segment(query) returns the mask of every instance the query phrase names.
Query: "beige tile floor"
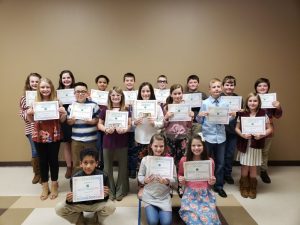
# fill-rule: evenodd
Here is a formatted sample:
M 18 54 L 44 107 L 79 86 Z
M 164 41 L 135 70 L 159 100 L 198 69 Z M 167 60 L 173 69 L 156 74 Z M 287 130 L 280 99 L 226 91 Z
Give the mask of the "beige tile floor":
M 239 167 L 234 167 L 233 176 L 236 182 L 236 185 L 225 185 L 225 189 L 229 196 L 227 199 L 217 198 L 217 205 L 221 210 L 227 221 L 231 225 L 255 224 L 255 220 L 258 225 L 300 225 L 300 167 L 270 167 L 270 173 L 272 180 L 272 184 L 264 184 L 258 178 L 258 194 L 256 200 L 245 199 L 240 196 L 238 190 Z M 61 168 L 59 176 L 60 192 L 59 198 L 55 200 L 40 201 L 38 197 L 41 190 L 41 185 L 32 185 L 30 181 L 31 177 L 31 171 L 30 167 L 0 167 L 0 176 L 1 180 L 0 191 L 0 209 L 10 208 L 3 213 L 0 210 L 0 225 L 46 225 L 51 224 L 68 225 L 69 223 L 55 215 L 54 207 L 57 202 L 64 200 L 65 193 L 69 190 L 69 182 L 64 177 L 65 168 Z M 136 186 L 135 180 L 131 180 L 131 194 L 120 202 L 115 202 L 117 209 L 114 215 L 109 218 L 105 224 L 110 225 L 130 225 L 137 224 L 137 213 Z M 244 220 L 241 219 L 245 213 L 250 215 Z

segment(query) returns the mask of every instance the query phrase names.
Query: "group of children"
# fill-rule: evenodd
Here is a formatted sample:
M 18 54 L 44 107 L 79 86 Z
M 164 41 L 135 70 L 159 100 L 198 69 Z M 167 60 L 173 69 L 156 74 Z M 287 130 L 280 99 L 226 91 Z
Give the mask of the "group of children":
M 35 101 L 40 102 L 58 100 L 52 82 L 36 73 L 31 73 L 26 79 L 23 96 L 20 101 L 20 114 L 25 122 L 25 133 L 31 145 L 34 176 L 32 183 L 42 183 L 41 200 L 57 198 L 58 192 L 58 151 L 63 141 L 64 156 L 67 165 L 66 178 L 102 173 L 103 169 L 105 176 L 105 200 L 85 203 L 90 210 L 83 208 L 78 209 L 76 204 L 72 204 L 72 192 L 68 193 L 65 204 L 57 206 L 57 213 L 73 223 L 83 223 L 82 211 L 101 211 L 98 215 L 98 221 L 113 212 L 114 208 L 103 203 L 108 199 L 120 201 L 129 193 L 129 177 L 135 178 L 138 170 L 138 182 L 142 192 L 141 197 L 146 205 L 146 215 L 148 224 L 171 224 L 172 212 L 170 196 L 170 189 L 178 182 L 178 194 L 182 197 L 181 208 L 179 214 L 186 224 L 199 224 L 199 220 L 205 223 L 220 224 L 216 210 L 215 199 L 210 187 L 222 197 L 228 196 L 223 188 L 225 181 L 229 184 L 235 183 L 231 175 L 235 148 L 239 149 L 237 156 L 241 164 L 240 192 L 243 197 L 256 198 L 257 167 L 261 166 L 260 173 L 263 182 L 268 183 L 272 182 L 267 172 L 268 153 L 271 145 L 273 130 L 273 118 L 280 118 L 282 114 L 281 106 L 279 101 L 273 101 L 273 109 L 261 109 L 261 100 L 259 94 L 269 93 L 270 85 L 269 79 L 259 78 L 255 83 L 255 92 L 249 94 L 245 100 L 245 107 L 241 110 L 229 113 L 230 119 L 228 125 L 212 123 L 208 119 L 210 107 L 228 107 L 220 96 L 238 96 L 234 92 L 237 80 L 232 76 L 227 76 L 221 81 L 215 78 L 209 82 L 209 98 L 205 93 L 198 91 L 199 79 L 198 75 L 192 75 L 187 78 L 187 86 L 186 91 L 181 84 L 173 84 L 169 90 L 169 95 L 165 103 L 157 102 L 157 113 L 155 117 L 147 117 L 135 115 L 132 104 L 125 104 L 125 96 L 123 91 L 134 91 L 135 76 L 131 73 L 126 73 L 123 78 L 125 88 L 113 87 L 108 93 L 108 101 L 107 106 L 99 105 L 91 100 L 87 85 L 82 82 L 75 82 L 74 76 L 71 71 L 65 70 L 60 73 L 58 90 L 73 88 L 77 103 L 92 105 L 93 111 L 91 120 L 80 120 L 71 116 L 73 104 L 59 105 L 59 119 L 55 120 L 34 121 L 34 112 L 33 107 L 26 104 L 25 91 L 35 90 L 37 94 Z M 208 181 L 185 181 L 183 162 L 197 160 L 211 160 L 214 168 L 213 174 Z M 172 121 L 174 113 L 168 110 L 171 104 L 184 104 L 183 93 L 202 93 L 202 107 L 192 107 L 189 113 L 190 121 Z M 174 157 L 174 175 L 172 179 L 168 179 L 153 175 L 147 175 L 148 163 L 148 155 Z M 256 117 L 266 117 L 266 130 L 264 134 L 259 135 L 243 134 L 241 127 L 241 117 Z M 127 129 L 105 126 L 106 110 L 128 112 L 128 124 Z M 137 100 L 156 100 L 155 91 L 151 83 L 143 81 L 137 92 Z M 104 75 L 98 75 L 95 80 L 99 91 L 106 91 L 110 79 Z M 167 89 L 168 80 L 164 74 L 157 77 L 157 89 Z M 118 164 L 118 177 L 116 183 L 113 176 L 113 165 L 116 160 Z M 49 175 L 49 169 L 52 183 L 50 191 L 48 185 Z

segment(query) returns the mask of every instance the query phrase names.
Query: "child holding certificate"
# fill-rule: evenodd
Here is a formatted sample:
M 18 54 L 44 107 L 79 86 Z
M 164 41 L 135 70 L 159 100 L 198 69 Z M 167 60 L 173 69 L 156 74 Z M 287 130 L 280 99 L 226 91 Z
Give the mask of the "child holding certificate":
M 185 156 L 181 158 L 179 165 L 178 180 L 181 185 L 185 186 L 184 194 L 181 200 L 181 207 L 179 211 L 179 215 L 185 223 L 189 225 L 208 224 L 212 224 L 216 225 L 221 224 L 219 220 L 216 208 L 216 199 L 214 193 L 211 191 L 210 186 L 215 184 L 216 180 L 213 174 L 214 162 L 208 155 L 205 145 L 204 139 L 200 135 L 196 136 L 193 136 L 188 143 L 187 151 Z M 202 160 L 206 160 L 211 162 L 211 170 L 212 174 L 207 181 L 200 181 L 186 180 L 184 176 L 184 163 L 192 161 L 200 161 Z
M 34 125 L 34 123 L 29 121 L 27 117 L 27 110 L 30 106 L 26 104 L 26 91 L 36 91 L 38 86 L 38 83 L 41 78 L 41 75 L 37 73 L 30 73 L 27 77 L 25 82 L 24 91 L 24 95 L 21 97 L 19 107 L 20 105 L 20 109 L 19 113 L 20 117 L 24 120 L 25 124 L 25 134 L 28 139 L 29 142 L 31 147 L 31 164 L 33 168 L 34 176 L 32 180 L 32 184 L 37 184 L 40 180 L 40 179 L 39 157 L 37 151 L 34 144 L 32 140 L 32 133 Z
M 128 113 L 127 117 L 118 122 L 118 124 L 114 124 L 108 119 L 115 119 L 113 118 L 107 118 L 107 112 L 119 112 L 121 113 L 128 112 L 125 107 L 125 98 L 122 89 L 117 87 L 113 87 L 109 92 L 108 106 L 101 110 L 100 115 L 98 126 L 98 129 L 104 132 L 103 143 L 103 148 L 104 170 L 108 175 L 109 179 L 110 193 L 110 199 L 120 201 L 126 196 L 129 190 L 128 167 L 128 132 L 131 126 L 131 115 L 132 114 Z M 118 176 L 116 184 L 113 176 L 113 164 L 114 160 L 118 162 Z M 105 122 L 111 125 L 105 126 Z
M 72 132 L 72 126 L 68 125 L 66 120 L 61 126 L 62 126 L 63 137 L 62 141 L 64 144 L 63 150 L 64 154 L 64 158 L 66 162 L 67 166 L 67 169 L 64 177 L 68 179 L 71 178 L 73 165 L 72 158 L 71 144 L 72 138 L 71 140 Z M 59 78 L 59 85 L 57 89 L 57 90 L 66 89 L 70 89 L 74 88 L 75 80 L 73 73 L 69 70 L 64 70 L 60 73 Z M 67 111 L 70 104 L 62 104 L 66 111 Z
M 260 166 L 262 162 L 262 150 L 264 147 L 265 141 L 265 137 L 272 133 L 272 127 L 269 120 L 268 116 L 266 114 L 265 110 L 261 109 L 261 99 L 257 93 L 250 93 L 247 98 L 245 107 L 244 111 L 239 113 L 239 115 L 236 126 L 236 131 L 238 135 L 238 139 L 237 146 L 239 152 L 237 156 L 239 161 L 240 161 L 241 167 L 240 190 L 241 196 L 245 198 L 249 197 L 253 199 L 256 198 L 257 177 L 257 166 Z M 261 133 L 245 133 L 242 128 L 242 117 L 265 117 L 265 132 Z
M 32 107 L 27 110 L 28 120 L 34 122 L 34 127 L 32 135 L 32 140 L 33 140 L 40 158 L 40 167 L 42 187 L 42 193 L 40 197 L 41 200 L 44 200 L 48 198 L 49 192 L 48 182 L 49 176 L 49 168 L 52 182 L 51 187 L 50 199 L 55 199 L 58 195 L 58 173 L 59 171 L 58 156 L 61 138 L 62 138 L 61 127 L 61 122 L 65 121 L 67 113 L 62 105 L 54 111 L 55 114 L 59 113 L 59 119 L 48 119 L 47 116 L 51 112 L 49 111 L 44 113 L 34 111 Z M 38 85 L 37 92 L 36 100 L 34 104 L 52 102 L 57 101 L 56 94 L 54 87 L 52 83 L 49 79 L 42 77 Z M 34 115 L 38 113 L 44 116 L 43 120 L 34 121 Z M 47 106 L 44 106 L 45 110 L 47 109 Z
M 155 225 L 159 224 L 164 225 L 168 225 L 172 224 L 172 206 L 170 194 L 171 185 L 176 184 L 176 169 L 173 163 L 173 173 L 172 177 L 164 178 L 158 175 L 150 174 L 151 168 L 150 157 L 154 156 L 158 156 L 162 157 L 166 156 L 166 139 L 161 134 L 156 134 L 151 137 L 150 143 L 150 147 L 149 156 L 143 157 L 138 174 L 138 181 L 142 184 L 144 184 L 144 188 L 142 189 L 142 193 L 138 193 L 145 204 L 145 208 L 147 223 L 150 225 Z
M 82 225 L 86 224 L 84 220 L 83 212 L 96 212 L 94 217 L 98 224 L 102 224 L 105 219 L 115 211 L 115 207 L 107 204 L 109 192 L 108 182 L 108 178 L 106 174 L 102 171 L 97 169 L 98 161 L 98 155 L 96 151 L 92 149 L 85 149 L 80 152 L 80 164 L 81 170 L 76 172 L 73 176 L 73 178 L 84 177 L 96 175 L 103 175 L 103 185 L 104 199 L 99 199 L 84 201 L 77 202 L 73 202 L 74 198 L 73 181 L 71 178 L 70 182 L 71 192 L 68 192 L 66 196 L 66 201 L 58 203 L 55 208 L 57 214 L 71 223 L 78 225 Z
M 147 113 L 143 113 L 143 115 L 136 115 L 138 109 L 133 108 L 134 113 L 133 114 L 133 118 L 134 118 L 132 123 L 135 128 L 135 139 L 137 146 L 131 150 L 138 150 L 129 154 L 128 153 L 130 165 L 128 166 L 131 167 L 130 174 L 131 177 L 136 176 L 136 171 L 139 167 L 140 161 L 141 163 L 142 158 L 148 154 L 150 140 L 152 136 L 158 132 L 161 127 L 163 127 L 163 120 L 164 116 L 161 108 L 156 101 L 154 107 L 152 108 L 156 107 L 156 115 L 148 115 L 150 111 Z M 148 82 L 143 82 L 140 86 L 138 92 L 137 100 L 155 100 L 155 96 L 153 86 Z M 138 107 L 137 103 L 135 106 Z M 155 109 L 150 109 L 153 111 Z
M 271 183 L 271 180 L 267 172 L 268 166 L 269 150 L 270 152 L 274 131 L 266 138 L 264 147 L 262 150 L 262 164 L 260 168 L 260 176 L 263 182 L 266 183 Z M 268 116 L 270 120 L 271 125 L 274 126 L 273 119 L 274 118 L 279 119 L 282 115 L 282 110 L 280 102 L 276 100 L 276 101 L 272 102 L 272 104 L 274 108 L 269 108 L 265 109 Z M 254 85 L 256 93 L 261 94 L 266 94 L 269 92 L 270 86 L 270 81 L 266 78 L 258 78 L 260 79 L 256 80 L 255 85 Z

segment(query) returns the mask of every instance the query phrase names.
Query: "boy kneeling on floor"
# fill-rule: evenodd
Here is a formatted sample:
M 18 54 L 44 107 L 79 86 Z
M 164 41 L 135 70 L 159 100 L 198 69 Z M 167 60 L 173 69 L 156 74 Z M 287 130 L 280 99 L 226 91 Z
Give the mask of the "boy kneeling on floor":
M 115 211 L 115 207 L 106 203 L 109 197 L 108 176 L 102 171 L 97 168 L 98 163 L 97 158 L 98 160 L 97 152 L 92 149 L 85 149 L 80 152 L 80 165 L 81 169 L 72 176 L 77 177 L 95 175 L 103 175 L 104 195 L 104 199 L 84 201 L 74 203 L 73 200 L 72 183 L 73 179 L 70 179 L 71 192 L 67 193 L 65 202 L 61 202 L 57 204 L 55 209 L 57 214 L 70 222 L 77 225 L 81 225 L 85 224 L 83 212 L 95 212 L 95 217 L 98 224 L 100 224 L 104 221 L 107 216 L 111 215 Z

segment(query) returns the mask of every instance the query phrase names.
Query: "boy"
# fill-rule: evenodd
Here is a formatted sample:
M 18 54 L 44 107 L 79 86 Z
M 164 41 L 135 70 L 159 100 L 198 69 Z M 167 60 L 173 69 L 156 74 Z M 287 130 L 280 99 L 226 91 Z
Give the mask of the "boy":
M 73 105 L 68 106 L 68 116 L 67 123 L 72 126 L 72 141 L 71 146 L 72 152 L 73 168 L 79 167 L 79 156 L 81 151 L 86 148 L 91 148 L 96 150 L 97 130 L 97 126 L 99 115 L 99 106 L 94 102 L 88 100 L 88 88 L 86 84 L 82 82 L 78 82 L 74 84 L 75 99 L 77 103 L 86 104 L 92 105 L 93 111 L 91 120 L 83 120 L 72 118 L 71 119 L 70 115 Z
M 265 140 L 265 145 L 263 149 L 262 150 L 262 164 L 260 168 L 260 176 L 263 182 L 266 183 L 271 183 L 271 180 L 267 172 L 268 166 L 269 151 L 270 151 L 272 141 L 273 137 L 273 133 L 272 132 Z M 279 101 L 275 101 L 272 103 L 275 108 L 271 108 L 265 109 L 268 116 L 270 120 L 272 127 L 274 126 L 273 123 L 273 118 L 279 119 L 282 115 L 282 110 L 281 105 Z M 265 78 L 260 78 L 254 83 L 255 92 L 261 94 L 265 94 L 269 92 L 270 87 L 270 83 L 269 79 Z
M 165 75 L 159 75 L 157 78 L 157 83 L 158 89 L 163 90 L 167 88 L 167 83 L 168 85 L 167 78 Z
M 226 139 L 225 126 L 222 124 L 217 124 L 208 122 L 206 116 L 208 116 L 208 107 L 228 107 L 228 105 L 223 102 L 220 97 L 222 91 L 221 86 L 221 80 L 215 78 L 210 81 L 209 86 L 209 91 L 210 95 L 207 99 L 203 101 L 199 114 L 197 116 L 197 121 L 202 123 L 202 131 L 205 141 L 206 146 L 210 157 L 214 158 L 215 162 L 215 170 L 216 182 L 214 186 L 214 191 L 218 193 L 223 198 L 227 197 L 227 193 L 223 190 L 224 180 L 224 166 L 225 144 Z
M 125 91 L 132 91 L 134 90 L 135 76 L 134 74 L 129 72 L 129 73 L 124 74 L 123 79 L 123 81 L 125 85 Z
M 235 131 L 235 129 L 237 121 L 237 117 L 230 121 L 228 125 L 225 125 L 226 137 L 225 149 L 224 168 L 224 180 L 229 184 L 234 184 L 234 180 L 232 177 L 232 169 L 233 159 L 236 147 L 237 141 L 237 135 Z M 223 93 L 221 93 L 221 96 L 238 96 L 234 91 L 234 90 L 236 86 L 236 80 L 234 76 L 229 75 L 224 77 L 222 84 Z
M 98 164 L 98 157 L 97 152 L 92 149 L 85 149 L 80 152 L 80 165 L 81 169 L 72 176 L 75 177 L 96 175 L 103 175 L 104 195 L 104 199 L 96 200 L 84 201 L 76 203 L 73 202 L 72 179 L 70 181 L 71 192 L 68 192 L 66 196 L 66 201 L 58 203 L 55 208 L 57 214 L 67 220 L 71 223 L 78 225 L 84 225 L 85 223 L 83 213 L 84 211 L 89 212 L 95 212 L 95 217 L 97 224 L 101 224 L 101 223 L 106 217 L 110 215 L 115 211 L 115 207 L 111 206 L 107 204 L 109 190 L 108 185 L 108 176 L 104 172 L 97 169 L 96 168 Z

